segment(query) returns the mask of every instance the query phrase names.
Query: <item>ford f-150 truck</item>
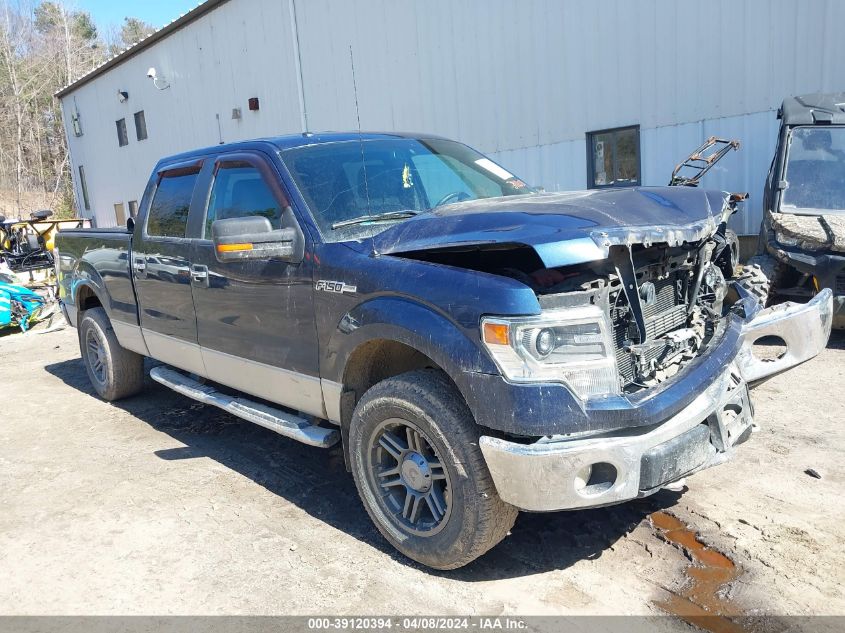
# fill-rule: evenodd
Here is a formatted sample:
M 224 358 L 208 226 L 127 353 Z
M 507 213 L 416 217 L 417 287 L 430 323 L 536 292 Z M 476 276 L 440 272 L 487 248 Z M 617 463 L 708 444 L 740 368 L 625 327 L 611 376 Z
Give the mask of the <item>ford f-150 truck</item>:
M 63 311 L 78 332 L 82 357 L 95 392 L 109 401 L 133 395 L 144 385 L 144 356 L 159 360 L 150 377 L 187 396 L 311 445 L 328 447 L 340 442 L 365 508 L 384 537 L 406 556 L 437 569 L 459 568 L 505 538 L 519 511 L 550 511 L 607 505 L 645 496 L 698 470 L 721 463 L 753 432 L 748 384 L 811 358 L 826 345 L 831 328 L 832 293 L 825 289 L 805 305 L 785 304 L 766 309 L 733 278 L 735 262 L 725 239 L 727 219 L 738 207 L 732 195 L 689 187 L 611 188 L 584 192 L 548 193 L 532 189 L 511 172 L 465 145 L 437 137 L 390 134 L 305 134 L 212 147 L 164 159 L 155 166 L 136 217 L 125 228 L 63 231 L 58 235 L 56 259 Z M 767 362 L 754 355 L 754 343 L 770 334 L 783 340 L 787 351 Z

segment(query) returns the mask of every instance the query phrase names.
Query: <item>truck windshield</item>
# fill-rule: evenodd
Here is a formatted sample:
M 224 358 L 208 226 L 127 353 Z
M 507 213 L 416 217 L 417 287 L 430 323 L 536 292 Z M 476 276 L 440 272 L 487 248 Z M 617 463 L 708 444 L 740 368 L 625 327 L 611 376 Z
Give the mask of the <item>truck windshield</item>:
M 379 140 L 365 139 L 321 144 L 287 150 L 282 153 L 282 157 L 327 241 L 354 239 L 357 234 L 383 230 L 392 224 L 439 206 L 475 199 L 534 193 L 523 181 L 481 154 L 460 143 L 438 139 L 399 139 Z
M 796 127 L 792 130 L 784 178 L 789 183 L 783 194 L 781 206 L 781 211 L 790 213 L 803 214 L 845 213 L 845 126 L 808 127 Z

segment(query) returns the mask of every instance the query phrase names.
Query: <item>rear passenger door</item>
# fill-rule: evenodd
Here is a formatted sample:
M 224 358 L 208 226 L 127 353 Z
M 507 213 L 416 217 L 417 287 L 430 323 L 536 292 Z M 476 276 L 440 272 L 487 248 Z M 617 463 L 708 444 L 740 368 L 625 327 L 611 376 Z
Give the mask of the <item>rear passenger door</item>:
M 202 160 L 165 167 L 156 174 L 157 181 L 151 195 L 145 202 L 148 207 L 144 224 L 136 229 L 131 262 L 139 306 L 140 322 L 144 339 L 152 357 L 182 369 L 201 375 L 205 374 L 198 342 L 196 323 L 190 278 L 190 263 L 191 243 L 187 236 L 188 218 L 193 204 L 203 204 L 194 200 L 196 186 L 202 166 Z
M 191 273 L 199 342 L 208 378 L 244 392 L 317 416 L 325 416 L 318 369 L 318 347 L 313 306 L 310 246 L 306 238 L 306 257 L 301 263 L 293 264 L 273 258 L 222 263 L 217 261 L 211 237 L 211 226 L 215 220 L 259 215 L 269 219 L 274 229 L 296 226 L 297 221 L 275 166 L 260 152 L 241 152 L 219 156 L 214 166 L 207 198 L 208 202 L 200 238 L 194 242 Z

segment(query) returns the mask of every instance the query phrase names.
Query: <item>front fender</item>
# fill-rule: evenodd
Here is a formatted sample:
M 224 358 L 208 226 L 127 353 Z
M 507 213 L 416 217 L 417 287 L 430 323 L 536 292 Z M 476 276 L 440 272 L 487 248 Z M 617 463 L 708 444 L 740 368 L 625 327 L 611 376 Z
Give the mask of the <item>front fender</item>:
M 395 297 L 379 297 L 357 306 L 344 315 L 329 340 L 321 369 L 322 378 L 342 384 L 346 366 L 356 349 L 372 340 L 388 340 L 404 344 L 426 355 L 447 373 L 463 394 L 467 388 L 466 372 L 498 374 L 497 368 L 481 348 L 478 331 L 463 328 L 435 310 L 411 300 Z
M 481 348 L 477 330 L 467 330 L 429 307 L 410 300 L 396 297 L 381 297 L 366 302 L 357 306 L 344 315 L 330 338 L 322 374 L 329 379 L 341 381 L 346 364 L 354 351 L 361 345 L 373 340 L 392 340 L 409 346 L 428 356 L 454 379 L 462 372 L 499 373 L 492 361 Z

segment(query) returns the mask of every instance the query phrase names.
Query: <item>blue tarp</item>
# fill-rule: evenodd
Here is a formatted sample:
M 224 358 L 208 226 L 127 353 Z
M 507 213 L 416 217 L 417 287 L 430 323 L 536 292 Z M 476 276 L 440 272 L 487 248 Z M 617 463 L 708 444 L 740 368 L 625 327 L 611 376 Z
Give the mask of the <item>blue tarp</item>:
M 22 330 L 26 331 L 31 323 L 37 318 L 46 301 L 40 295 L 25 287 L 0 280 L 0 328 L 20 326 Z

